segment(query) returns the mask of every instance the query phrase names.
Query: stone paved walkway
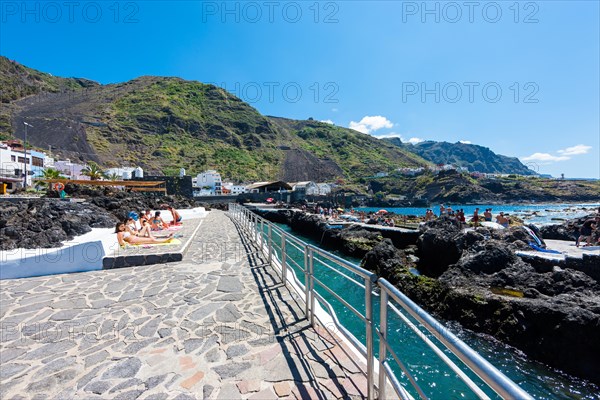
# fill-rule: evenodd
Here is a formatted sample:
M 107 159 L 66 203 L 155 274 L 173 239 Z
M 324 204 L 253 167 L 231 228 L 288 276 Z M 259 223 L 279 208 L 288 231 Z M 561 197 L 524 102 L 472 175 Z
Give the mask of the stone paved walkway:
M 179 399 L 292 399 L 361 398 L 365 396 L 366 380 L 343 350 L 326 334 L 312 329 L 304 318 L 302 304 L 278 283 L 274 273 L 257 254 L 247 256 L 248 244 L 243 241 L 234 225 L 224 213 L 213 210 L 206 218 L 182 262 L 177 263 L 66 275 L 0 281 L 0 394 L 2 399 Z

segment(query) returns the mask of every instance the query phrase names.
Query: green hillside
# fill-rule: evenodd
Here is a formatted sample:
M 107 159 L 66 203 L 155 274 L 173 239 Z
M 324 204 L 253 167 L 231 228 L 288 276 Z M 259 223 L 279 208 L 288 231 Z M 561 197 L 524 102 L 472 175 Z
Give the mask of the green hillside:
M 517 158 L 496 154 L 488 148 L 474 144 L 427 141 L 415 144 L 402 143 L 399 138 L 391 138 L 386 140 L 399 147 L 412 152 L 435 164 L 451 164 L 460 167 L 465 167 L 471 172 L 475 172 L 503 174 L 535 175 L 536 173 L 520 162 Z
M 356 131 L 315 121 L 298 121 L 261 115 L 256 109 L 219 87 L 176 78 L 142 77 L 122 84 L 74 86 L 78 79 L 63 80 L 20 66 L 2 69 L 2 82 L 7 82 L 12 94 L 10 102 L 0 106 L 0 112 L 8 116 L 10 124 L 0 127 L 0 134 L 22 137 L 22 121 L 26 120 L 36 127 L 29 132 L 29 142 L 43 150 L 50 146 L 62 156 L 84 161 L 95 160 L 105 167 L 141 165 L 148 173 L 177 174 L 181 166 L 194 175 L 209 167 L 219 170 L 225 178 L 240 181 L 276 179 L 297 180 L 321 180 L 344 179 L 352 182 L 362 177 L 404 166 L 418 166 L 428 164 L 423 159 L 405 150 Z M 61 91 L 55 96 L 37 96 L 36 101 L 30 101 L 28 95 L 47 91 Z M 17 89 L 30 80 L 40 83 L 26 90 Z M 14 64 L 3 58 L 3 63 Z

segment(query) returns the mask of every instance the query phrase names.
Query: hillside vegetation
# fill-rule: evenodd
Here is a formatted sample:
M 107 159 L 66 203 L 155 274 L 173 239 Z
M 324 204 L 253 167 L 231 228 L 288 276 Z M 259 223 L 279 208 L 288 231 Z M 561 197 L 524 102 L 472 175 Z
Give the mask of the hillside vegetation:
M 536 177 L 525 177 L 511 176 L 499 178 L 484 178 L 476 179 L 467 174 L 462 174 L 455 171 L 449 171 L 436 174 L 426 173 L 416 177 L 408 177 L 395 174 L 385 178 L 372 179 L 366 182 L 373 193 L 383 193 L 406 196 L 408 200 L 420 198 L 434 203 L 439 202 L 461 204 L 469 203 L 508 202 L 552 202 L 563 201 L 568 202 L 581 201 L 598 202 L 600 190 L 600 181 L 580 181 L 547 179 Z
M 94 160 L 105 167 L 141 165 L 148 173 L 172 175 L 178 173 L 181 166 L 194 175 L 209 167 L 219 170 L 225 178 L 237 181 L 284 179 L 292 181 L 341 179 L 354 182 L 361 177 L 405 166 L 423 166 L 429 164 L 417 155 L 370 136 L 345 128 L 310 120 L 300 121 L 264 116 L 251 106 L 219 87 L 176 78 L 156 77 L 142 77 L 121 84 L 77 86 L 78 78 L 64 80 L 14 64 L 4 58 L 3 63 L 13 65 L 2 70 L 3 80 L 10 88 L 10 103 L 0 105 L 0 113 L 6 114 L 9 123 L 0 128 L 0 135 L 23 137 L 22 121 L 26 120 L 36 128 L 28 131 L 30 144 L 46 150 L 49 145 L 63 157 L 84 161 Z M 41 92 L 54 94 L 43 96 L 30 96 Z M 24 91 L 18 87 L 31 87 Z M 26 86 L 33 81 L 38 84 Z
M 389 138 L 388 141 L 393 144 L 414 153 L 435 164 L 451 164 L 458 167 L 465 167 L 471 172 L 480 172 L 484 173 L 505 174 L 536 175 L 536 173 L 520 162 L 518 158 L 505 156 L 494 153 L 489 148 L 477 145 L 457 142 L 455 143 L 428 141 L 415 144 L 402 143 L 399 138 Z

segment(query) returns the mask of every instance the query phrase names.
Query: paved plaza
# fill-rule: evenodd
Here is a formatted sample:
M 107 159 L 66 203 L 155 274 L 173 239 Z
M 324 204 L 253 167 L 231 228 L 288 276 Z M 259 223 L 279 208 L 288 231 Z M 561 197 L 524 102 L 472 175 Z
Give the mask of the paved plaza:
M 366 394 L 366 380 L 345 350 L 337 344 L 325 330 L 312 329 L 304 317 L 303 305 L 284 285 L 223 211 L 211 211 L 205 219 L 181 262 L 73 274 L 0 281 L 0 391 L 2 400 L 15 399 L 269 399 L 283 398 L 294 399 L 363 398 Z

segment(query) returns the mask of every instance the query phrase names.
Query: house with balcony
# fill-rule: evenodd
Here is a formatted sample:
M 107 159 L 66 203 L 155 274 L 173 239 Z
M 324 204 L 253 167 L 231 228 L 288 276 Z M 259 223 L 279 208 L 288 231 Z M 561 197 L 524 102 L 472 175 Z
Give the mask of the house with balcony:
M 202 173 L 198 174 L 195 178 L 192 178 L 193 195 L 197 197 L 198 196 L 207 196 L 222 195 L 222 182 L 221 175 L 215 170 L 207 170 Z
M 0 181 L 7 186 L 2 188 L 9 192 L 22 187 L 25 182 L 25 171 L 27 171 L 26 182 L 27 186 L 32 186 L 34 178 L 41 177 L 46 166 L 46 160 L 53 162 L 53 159 L 47 157 L 45 153 L 34 150 L 27 149 L 26 152 L 22 143 L 17 140 L 11 140 L 0 143 Z

